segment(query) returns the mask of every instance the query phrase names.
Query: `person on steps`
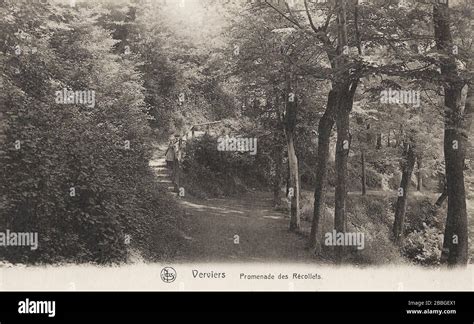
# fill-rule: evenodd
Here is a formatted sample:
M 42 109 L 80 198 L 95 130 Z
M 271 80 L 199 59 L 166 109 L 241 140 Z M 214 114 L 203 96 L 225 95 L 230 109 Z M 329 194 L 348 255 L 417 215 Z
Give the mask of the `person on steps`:
M 172 170 L 174 165 L 176 154 L 175 150 L 175 146 L 172 140 L 171 140 L 169 144 L 168 148 L 165 154 L 165 158 L 167 167 Z

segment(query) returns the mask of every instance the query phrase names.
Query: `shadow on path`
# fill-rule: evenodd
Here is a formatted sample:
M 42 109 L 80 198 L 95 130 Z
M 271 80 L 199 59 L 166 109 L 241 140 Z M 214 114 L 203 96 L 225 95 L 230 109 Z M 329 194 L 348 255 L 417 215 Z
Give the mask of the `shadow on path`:
M 176 199 L 184 211 L 185 232 L 184 236 L 189 244 L 176 257 L 177 262 L 287 262 L 307 262 L 314 261 L 315 257 L 305 247 L 307 240 L 305 236 L 287 231 L 289 220 L 283 213 L 273 210 L 271 193 L 261 192 L 253 192 L 237 197 L 213 199 L 200 199 L 187 196 L 179 199 L 176 194 L 172 194 L 172 187 L 170 183 L 169 172 L 166 168 L 163 156 L 163 148 L 160 147 L 150 165 L 155 171 L 158 180 L 169 192 L 170 199 Z

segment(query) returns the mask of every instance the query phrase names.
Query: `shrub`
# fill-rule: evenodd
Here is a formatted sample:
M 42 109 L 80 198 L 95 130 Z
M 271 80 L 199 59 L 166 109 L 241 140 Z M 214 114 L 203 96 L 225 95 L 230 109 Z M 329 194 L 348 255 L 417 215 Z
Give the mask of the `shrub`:
M 254 188 L 263 188 L 269 185 L 267 178 L 264 171 L 270 168 L 260 168 L 258 158 L 247 153 L 217 151 L 217 138 L 205 134 L 203 137 L 193 139 L 186 144 L 186 153 L 182 163 L 184 175 L 183 180 L 188 192 L 196 196 L 202 197 L 213 196 L 211 197 L 232 195 L 248 191 Z
M 151 156 L 151 143 L 142 87 L 136 64 L 112 52 L 115 42 L 109 32 L 92 23 L 84 24 L 84 19 L 97 19 L 96 14 L 89 11 L 74 11 L 58 20 L 50 5 L 38 2 L 31 6 L 19 6 L 13 13 L 32 18 L 31 24 L 22 26 L 38 47 L 37 54 L 13 58 L 9 55 L 0 67 L 2 88 L 0 100 L 6 127 L 0 139 L 0 206 L 0 229 L 18 232 L 38 232 L 38 250 L 22 247 L 1 249 L 1 257 L 11 262 L 38 263 L 77 262 L 113 263 L 126 261 L 131 248 L 151 259 L 164 258 L 172 254 L 170 240 L 179 241 L 176 207 L 167 203 L 163 193 L 156 187 L 148 162 Z M 62 105 L 55 102 L 55 91 L 65 89 L 90 89 L 97 93 L 95 106 L 74 104 Z M 18 28 L 14 23 L 23 19 L 13 19 L 0 22 L 12 42 L 21 44 L 22 40 L 15 35 Z M 19 74 L 12 74 L 10 63 L 17 65 Z M 158 241 L 157 232 L 169 233 Z M 130 236 L 130 246 L 127 245 L 126 234 Z M 125 149 L 126 140 L 131 145 Z M 63 25 L 55 27 L 60 20 Z
M 406 236 L 403 249 L 403 255 L 416 263 L 427 266 L 438 265 L 441 255 L 442 235 L 437 228 L 427 226 L 425 223 L 422 231 L 415 230 Z
M 353 232 L 360 232 L 364 233 L 365 243 L 365 248 L 360 251 L 353 249 L 352 253 L 348 258 L 354 262 L 361 264 L 375 264 L 398 263 L 403 262 L 397 247 L 390 241 L 391 229 L 391 223 L 389 215 L 389 201 L 386 197 L 372 196 L 354 196 L 348 198 L 347 205 L 348 231 Z

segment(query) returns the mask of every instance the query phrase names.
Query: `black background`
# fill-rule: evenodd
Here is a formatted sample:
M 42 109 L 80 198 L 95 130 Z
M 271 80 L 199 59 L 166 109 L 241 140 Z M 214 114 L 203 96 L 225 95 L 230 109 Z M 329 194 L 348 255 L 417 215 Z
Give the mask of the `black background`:
M 173 313 L 178 316 L 171 315 L 171 322 L 181 322 L 187 313 L 192 316 L 189 320 L 195 323 L 211 319 L 207 313 L 229 312 L 243 315 L 242 320 L 235 317 L 220 317 L 216 319 L 220 322 L 233 323 L 243 321 L 248 322 L 254 319 L 242 313 L 267 313 L 266 318 L 281 316 L 282 312 L 313 313 L 306 323 L 338 323 L 342 320 L 349 320 L 354 323 L 363 323 L 368 320 L 380 323 L 389 322 L 412 323 L 474 323 L 474 294 L 470 292 L 284 292 L 277 293 L 261 292 L 104 292 L 4 292 L 0 294 L 0 323 L 71 323 L 88 321 L 95 324 L 96 320 L 116 321 L 120 323 L 127 321 L 134 323 L 169 323 L 163 313 Z M 56 317 L 50 318 L 45 314 L 18 314 L 18 302 L 27 299 L 32 300 L 56 300 Z M 457 314 L 430 315 L 406 314 L 407 309 L 426 309 L 456 309 Z M 455 300 L 456 306 L 424 306 L 420 308 L 408 305 L 408 300 L 415 301 Z

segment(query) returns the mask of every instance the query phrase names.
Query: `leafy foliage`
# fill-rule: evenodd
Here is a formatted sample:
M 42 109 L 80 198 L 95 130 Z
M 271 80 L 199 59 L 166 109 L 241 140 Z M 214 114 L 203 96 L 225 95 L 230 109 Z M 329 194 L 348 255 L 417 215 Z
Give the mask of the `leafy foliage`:
M 154 183 L 148 161 L 151 157 L 151 132 L 147 124 L 141 76 L 135 62 L 113 52 L 115 42 L 109 33 L 97 24 L 97 12 L 87 7 L 80 7 L 75 10 L 46 4 L 23 6 L 2 3 L 1 14 L 12 18 L 2 21 L 6 46 L 2 48 L 2 59 L 8 64 L 2 65 L 2 102 L 6 103 L 2 108 L 6 124 L 5 139 L 1 141 L 0 156 L 2 168 L 0 190 L 3 205 L 0 216 L 0 228 L 18 232 L 39 232 L 39 250 L 7 249 L 1 254 L 11 262 L 88 262 L 107 263 L 125 261 L 131 249 L 136 249 L 149 258 L 165 257 L 173 253 L 168 240 L 171 236 L 179 243 L 176 218 L 171 213 L 174 208 L 165 208 L 161 192 Z M 95 91 L 96 105 L 61 104 L 56 101 L 56 92 L 65 89 Z M 28 21 L 22 16 L 35 17 L 26 25 L 18 25 L 17 21 Z M 157 243 L 157 231 L 170 234 L 161 237 L 163 241 Z M 12 50 L 14 44 L 22 49 L 20 56 Z M 23 50 L 34 46 L 35 52 Z

